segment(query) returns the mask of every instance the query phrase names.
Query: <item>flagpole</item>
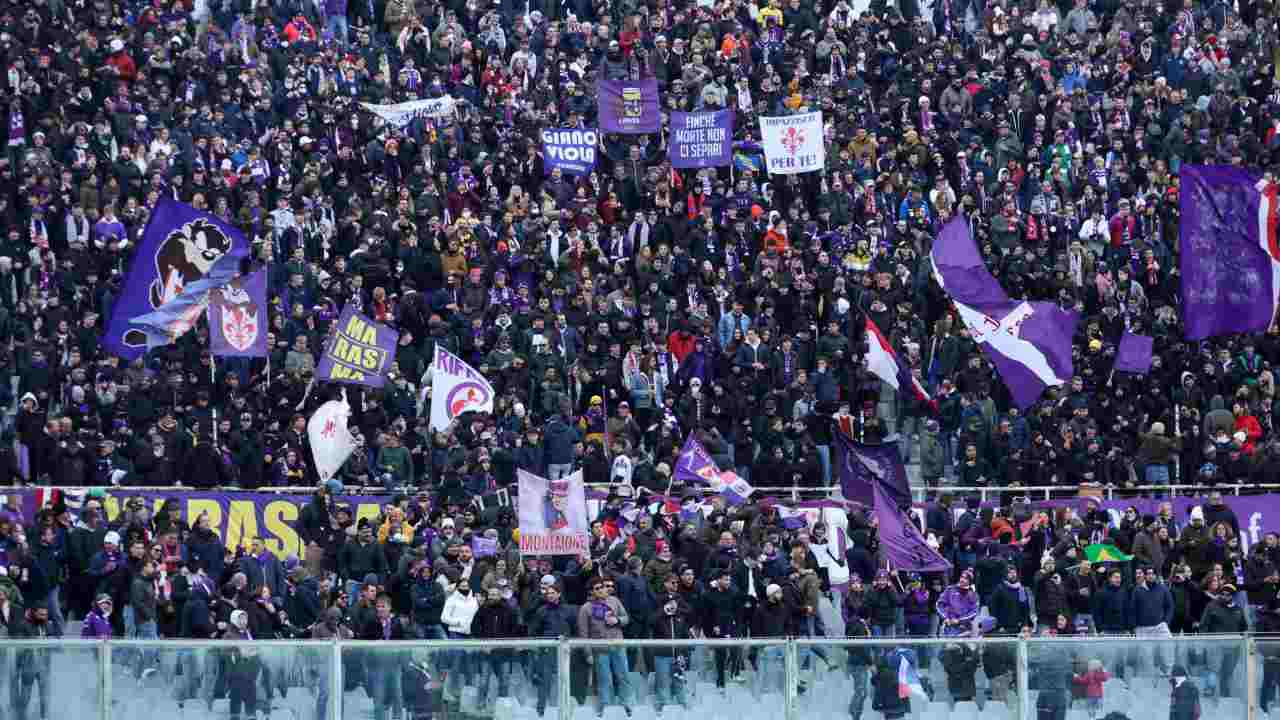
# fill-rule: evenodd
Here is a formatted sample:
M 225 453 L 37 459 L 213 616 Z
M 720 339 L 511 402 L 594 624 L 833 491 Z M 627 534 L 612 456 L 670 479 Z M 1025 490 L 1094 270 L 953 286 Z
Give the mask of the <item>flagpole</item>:
M 218 443 L 218 411 L 215 403 L 212 410 L 212 432 L 213 442 L 216 450 Z M 216 391 L 216 356 L 211 351 L 210 358 L 211 396 L 213 391 Z

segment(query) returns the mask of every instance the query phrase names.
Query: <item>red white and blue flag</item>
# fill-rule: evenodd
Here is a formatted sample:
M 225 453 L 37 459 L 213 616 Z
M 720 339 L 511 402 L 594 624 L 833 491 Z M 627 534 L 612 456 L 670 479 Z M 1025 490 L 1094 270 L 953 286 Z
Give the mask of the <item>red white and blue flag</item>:
M 936 411 L 936 405 L 921 383 L 915 378 L 905 363 L 901 362 L 891 344 L 872 320 L 866 318 L 866 336 L 868 348 L 866 359 L 868 369 L 879 378 L 899 392 L 910 392 L 918 401 L 932 405 Z

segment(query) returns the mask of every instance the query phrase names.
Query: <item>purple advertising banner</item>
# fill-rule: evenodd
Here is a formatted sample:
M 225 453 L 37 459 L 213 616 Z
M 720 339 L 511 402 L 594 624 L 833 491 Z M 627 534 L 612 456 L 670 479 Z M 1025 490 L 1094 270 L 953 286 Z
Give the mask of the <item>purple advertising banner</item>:
M 661 124 L 659 90 L 656 78 L 634 81 L 601 80 L 598 85 L 598 116 L 600 129 L 606 132 L 626 134 L 643 134 L 660 132 Z
M 734 113 L 728 110 L 713 112 L 672 112 L 670 116 L 669 158 L 674 168 L 702 168 L 728 165 L 732 160 Z
M 356 384 L 372 387 L 381 387 L 395 357 L 399 333 L 387 326 L 375 322 L 361 314 L 348 304 L 343 311 L 320 360 L 316 375 L 319 380 L 340 383 Z

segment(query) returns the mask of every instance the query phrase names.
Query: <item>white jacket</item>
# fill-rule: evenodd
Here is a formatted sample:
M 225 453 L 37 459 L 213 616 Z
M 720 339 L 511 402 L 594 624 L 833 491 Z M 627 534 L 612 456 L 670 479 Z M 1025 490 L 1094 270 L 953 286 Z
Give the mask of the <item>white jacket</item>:
M 474 593 L 464 595 L 455 590 L 446 600 L 441 619 L 448 631 L 470 636 L 472 621 L 478 610 L 478 601 Z

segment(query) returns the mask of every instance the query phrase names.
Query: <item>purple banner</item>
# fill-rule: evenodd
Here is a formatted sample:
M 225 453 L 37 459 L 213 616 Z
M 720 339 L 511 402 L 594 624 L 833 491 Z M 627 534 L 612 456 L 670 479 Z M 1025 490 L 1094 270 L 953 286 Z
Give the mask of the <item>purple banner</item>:
M 179 296 L 185 288 L 200 280 L 211 271 L 218 260 L 232 251 L 247 255 L 249 251 L 248 242 L 239 231 L 212 215 L 171 199 L 161 198 L 153 209 L 118 297 L 114 304 L 102 342 L 108 350 L 130 361 L 139 357 L 147 351 L 147 334 L 141 329 L 130 326 L 133 319 L 149 314 Z
M 311 499 L 310 495 L 278 494 L 235 491 L 228 492 L 112 490 L 106 490 L 103 506 L 110 522 L 116 523 L 131 498 L 141 498 L 154 515 L 170 498 L 178 502 L 182 519 L 192 525 L 202 513 L 208 515 L 211 526 L 218 534 L 227 548 L 247 547 L 254 536 L 263 539 L 266 548 L 282 560 L 292 555 L 301 558 L 304 551 L 296 527 L 301 511 Z M 10 489 L 5 496 L 6 506 L 20 513 L 27 523 L 33 522 L 37 512 L 54 499 L 56 492 L 51 488 Z M 392 499 L 390 495 L 351 495 L 337 497 L 337 501 L 350 504 L 354 523 L 366 517 L 372 521 Z M 88 490 L 79 488 L 62 491 L 62 498 L 74 515 L 82 508 Z
M 1265 331 L 1271 324 L 1276 308 L 1276 294 L 1280 289 L 1274 276 L 1277 250 L 1273 246 L 1277 212 L 1275 188 L 1259 189 L 1260 174 L 1243 168 L 1182 164 L 1179 174 L 1181 286 L 1186 339 L 1197 340 L 1216 335 Z
M 209 291 L 208 318 L 210 329 L 210 346 L 213 355 L 225 357 L 265 357 L 267 353 L 268 308 L 267 297 L 267 270 L 263 268 L 246 276 L 237 277 L 226 286 Z
M 728 165 L 732 160 L 734 113 L 728 110 L 714 112 L 698 112 L 694 113 L 674 112 L 670 113 L 670 134 L 668 140 L 669 159 L 674 168 L 702 168 Z
M 1149 336 L 1137 335 L 1125 331 L 1119 344 L 1114 367 L 1115 371 L 1136 374 L 1145 374 L 1149 372 L 1152 366 L 1153 350 L 1153 338 Z
M 598 83 L 598 120 L 600 129 L 606 132 L 626 134 L 644 134 L 660 132 L 661 124 L 659 90 L 656 77 L 637 81 L 623 81 L 603 80 Z
M 316 372 L 317 380 L 362 385 L 372 387 L 382 387 L 395 356 L 399 333 L 391 328 L 375 322 L 354 310 L 349 304 L 344 309 L 322 356 Z
M 549 174 L 557 168 L 564 174 L 577 175 L 588 175 L 594 170 L 596 161 L 596 148 L 599 138 L 597 131 L 588 129 L 546 129 L 541 132 L 543 147 L 543 160 L 545 173 Z
M 720 472 L 718 467 L 709 454 L 691 431 L 682 449 L 673 472 L 673 479 L 681 482 L 699 484 L 712 484 L 718 479 Z
M 884 483 L 874 483 L 874 509 L 878 524 L 878 532 L 883 555 L 894 569 L 918 572 L 944 572 L 952 566 L 939 553 L 929 546 L 914 522 L 908 522 L 898 503 L 888 493 Z
M 908 478 L 895 441 L 876 445 L 857 443 L 840 431 L 836 431 L 835 455 L 843 496 L 847 500 L 871 506 L 875 501 L 874 487 L 882 485 L 896 507 L 908 507 L 911 503 Z

